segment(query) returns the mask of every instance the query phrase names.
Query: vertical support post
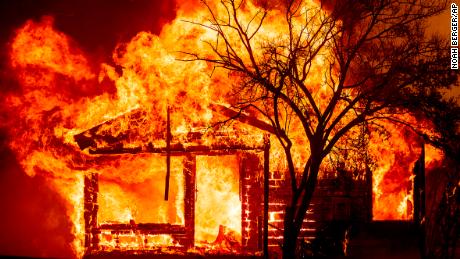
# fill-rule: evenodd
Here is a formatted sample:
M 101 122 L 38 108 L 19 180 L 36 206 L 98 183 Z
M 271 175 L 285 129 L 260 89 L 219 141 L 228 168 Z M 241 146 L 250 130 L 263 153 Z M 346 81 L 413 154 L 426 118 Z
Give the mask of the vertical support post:
M 414 223 L 418 230 L 419 234 L 419 244 L 420 254 L 422 258 L 425 258 L 425 220 L 424 220 L 426 212 L 425 211 L 425 149 L 423 141 L 422 143 L 421 150 L 421 154 L 419 158 L 416 162 L 413 171 L 415 175 L 414 180 L 414 212 L 413 217 Z
M 240 177 L 242 186 L 241 197 L 241 202 L 242 240 L 243 251 L 250 253 L 261 252 L 263 248 L 263 208 L 264 204 L 263 197 L 263 169 L 262 154 L 256 154 L 252 152 L 242 152 L 240 158 Z M 260 222 L 257 221 L 260 216 Z
M 425 200 L 426 189 L 425 182 L 425 143 L 422 143 L 422 153 L 420 156 L 420 161 L 421 159 L 420 166 L 420 186 L 422 187 L 420 191 L 420 212 L 422 220 L 421 224 L 420 225 L 420 247 L 422 258 L 426 258 L 426 248 L 425 244 L 426 236 L 425 228 L 426 224 L 425 225 L 426 220 L 425 217 L 426 213 L 425 208 L 426 203 Z
M 264 211 L 263 234 L 263 250 L 264 258 L 269 258 L 268 251 L 268 224 L 269 192 L 269 160 L 270 142 L 269 135 L 265 135 L 264 138 L 265 145 L 264 148 Z
M 264 238 L 263 232 L 264 234 L 263 227 L 263 223 L 264 221 L 262 216 L 258 216 L 257 219 L 257 229 L 258 237 L 257 248 L 259 251 L 263 250 Z
M 420 157 L 416 162 L 413 171 L 415 176 L 414 179 L 414 214 L 413 218 L 415 225 L 419 226 L 422 221 L 425 214 L 425 151 L 424 144 L 422 144 L 422 148 Z
M 366 187 L 365 195 L 366 195 L 364 199 L 365 199 L 366 206 L 368 209 L 365 216 L 366 223 L 371 222 L 373 218 L 373 185 L 372 174 L 371 170 L 367 165 L 366 167 L 366 173 L 365 178 L 366 184 L 365 189 Z
M 420 182 L 420 221 L 420 253 L 422 258 L 426 258 L 426 248 L 425 244 L 426 240 L 425 224 L 426 220 L 425 218 L 426 214 L 425 207 L 426 203 L 425 198 L 426 200 L 425 193 L 426 195 L 425 176 L 425 146 L 423 141 L 422 143 L 422 147 L 420 159 Z
M 84 211 L 85 233 L 85 244 L 86 252 L 89 253 L 94 249 L 98 247 L 99 240 L 97 234 L 97 218 L 98 206 L 97 202 L 98 190 L 98 173 L 90 173 L 84 175 Z
M 184 159 L 183 163 L 183 167 L 185 179 L 184 212 L 184 217 L 186 232 L 186 236 L 187 240 L 185 243 L 185 248 L 190 248 L 194 246 L 195 222 L 195 218 L 196 186 L 196 156 L 191 154 L 187 154 Z
M 170 162 L 171 152 L 170 148 L 171 136 L 170 114 L 170 108 L 168 105 L 167 110 L 167 118 L 166 147 L 166 166 L 167 166 L 165 182 L 165 187 L 164 200 L 168 202 L 169 191 L 170 171 Z
M 413 198 L 413 221 L 416 226 L 418 226 L 420 222 L 420 199 L 419 192 L 420 188 L 419 177 L 420 160 L 416 160 L 413 170 L 414 175 Z
M 426 203 L 425 201 L 426 197 L 425 196 L 426 192 L 425 179 L 425 146 L 423 142 L 422 144 L 422 149 L 420 159 L 420 188 L 421 186 L 420 193 L 420 208 L 421 220 L 423 220 L 425 216 L 426 213 L 425 208 Z

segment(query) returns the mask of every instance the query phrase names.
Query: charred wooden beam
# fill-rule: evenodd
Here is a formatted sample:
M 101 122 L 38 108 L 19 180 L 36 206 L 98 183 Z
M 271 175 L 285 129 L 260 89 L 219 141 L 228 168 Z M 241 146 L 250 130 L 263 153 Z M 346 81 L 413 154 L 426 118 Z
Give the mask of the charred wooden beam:
M 365 220 L 366 222 L 370 222 L 372 221 L 373 213 L 373 186 L 372 173 L 369 167 L 367 165 L 366 168 L 366 174 L 365 185 L 366 187 L 364 191 L 364 199 L 365 207 L 367 208 L 367 212 L 365 216 Z
M 89 151 L 90 154 L 134 154 L 143 153 L 143 147 L 137 146 L 139 147 L 124 147 L 121 143 L 117 145 L 101 148 L 93 148 L 95 149 L 90 148 Z
M 263 223 L 264 221 L 262 216 L 258 216 L 257 219 L 257 226 L 258 232 L 257 230 L 258 236 L 258 250 L 263 251 L 264 238 L 263 231 Z
M 169 192 L 170 172 L 170 167 L 171 161 L 170 163 L 171 153 L 170 143 L 171 141 L 171 134 L 170 115 L 170 109 L 168 105 L 167 112 L 167 124 L 166 143 L 166 166 L 167 166 L 165 182 L 165 187 L 164 200 L 168 201 Z
M 419 250 L 422 257 L 426 257 L 426 248 L 425 244 L 426 240 L 425 219 L 426 214 L 425 207 L 425 195 L 426 191 L 425 180 L 425 147 L 422 141 L 421 148 L 421 153 L 419 158 L 416 162 L 413 171 L 415 176 L 413 181 L 414 181 L 413 199 L 414 205 L 413 220 L 415 225 L 418 229 L 419 239 Z
M 227 117 L 232 118 L 241 122 L 252 126 L 258 128 L 262 130 L 270 133 L 275 134 L 275 129 L 269 124 L 256 118 L 239 111 L 236 111 L 232 109 L 219 104 L 211 104 L 211 108 L 212 110 L 221 114 Z
M 251 146 L 243 144 L 228 145 L 222 144 L 218 144 L 210 146 L 205 145 L 201 145 L 185 146 L 179 143 L 175 143 L 170 145 L 169 151 L 171 156 L 182 156 L 187 153 L 211 153 L 217 151 L 231 152 L 232 151 L 246 150 L 263 151 L 264 146 L 258 145 Z M 168 148 L 164 147 L 155 147 L 151 144 L 146 146 L 130 147 L 117 146 L 102 148 L 98 148 L 90 149 L 89 152 L 91 154 L 106 154 L 108 155 L 125 154 L 152 153 L 167 154 Z
M 185 183 L 184 212 L 184 219 L 186 235 L 187 237 L 184 245 L 189 248 L 194 247 L 195 222 L 195 213 L 196 191 L 196 155 L 188 154 L 184 159 L 183 163 Z
M 97 219 L 98 207 L 97 198 L 99 189 L 98 186 L 98 173 L 90 173 L 84 175 L 84 211 L 85 233 L 85 246 L 88 253 L 92 250 L 97 248 L 99 242 L 98 237 L 94 232 L 94 229 L 97 228 Z
M 201 130 L 197 129 L 197 131 L 192 131 L 188 132 L 185 134 L 180 134 L 176 136 L 175 137 L 179 139 L 185 139 L 191 143 L 201 140 L 212 134 L 212 138 L 213 137 L 218 139 L 221 138 L 225 141 L 229 138 L 230 138 L 232 134 L 238 134 L 242 132 L 238 132 L 230 131 L 231 132 L 225 131 L 213 130 L 212 133 L 208 127 L 206 127 Z
M 119 224 L 111 223 L 107 223 L 105 224 L 101 224 L 98 229 L 101 230 L 108 230 L 114 233 L 120 233 L 132 231 L 137 231 L 144 234 L 153 234 L 151 235 L 160 234 L 185 234 L 186 232 L 184 225 L 177 225 L 165 223 L 142 223 L 134 224 L 130 223 L 126 224 L 117 223 Z
M 264 258 L 268 258 L 268 222 L 269 190 L 269 176 L 270 178 L 269 172 L 270 140 L 268 135 L 267 135 L 263 138 L 265 139 L 264 158 L 264 176 L 263 174 L 264 180 L 264 213 L 263 232 L 264 236 L 263 249 Z
M 96 142 L 95 141 L 91 135 L 86 133 L 87 132 L 83 132 L 74 136 L 74 139 L 77 143 L 80 149 L 82 150 L 88 147 L 94 147 L 96 146 Z
M 414 203 L 414 214 L 413 219 L 415 224 L 418 226 L 420 225 L 425 215 L 425 160 L 425 153 L 424 146 L 422 143 L 422 150 L 421 154 L 419 158 L 416 162 L 413 169 L 414 176 L 414 195 L 413 199 Z
M 221 114 L 227 117 L 252 126 L 268 132 L 274 134 L 275 132 L 274 128 L 269 124 L 254 117 L 249 115 L 243 111 L 238 111 L 234 109 L 218 104 L 211 104 L 211 108 L 212 110 Z
M 99 124 L 74 136 L 74 139 L 81 150 L 83 150 L 89 147 L 93 148 L 97 148 L 97 143 L 103 143 L 110 146 L 116 145 L 130 138 L 133 134 L 137 134 L 135 129 L 128 129 L 124 132 L 120 133 L 116 136 L 111 135 L 110 132 L 106 132 L 105 128 L 110 129 L 112 124 L 117 123 L 118 120 L 138 121 L 139 118 L 147 116 L 146 111 L 138 109 L 126 114 L 121 115 L 108 121 Z M 275 131 L 271 125 L 254 117 L 249 115 L 218 104 L 212 104 L 211 108 L 215 111 L 223 115 L 260 129 L 270 133 L 275 133 Z M 187 133 L 185 137 L 190 141 L 199 140 L 207 133 L 205 132 L 196 131 Z M 152 132 L 151 139 L 161 139 L 164 137 L 164 133 L 160 132 Z M 226 132 L 213 132 L 214 136 L 224 136 L 225 138 Z M 170 139 L 173 140 L 172 136 Z
M 109 126 L 119 120 L 125 120 L 136 121 L 140 118 L 146 116 L 146 112 L 140 109 L 136 109 L 126 114 L 123 114 L 117 117 L 99 124 L 74 136 L 74 139 L 77 143 L 81 150 L 90 147 L 96 147 L 96 141 L 103 142 L 107 143 L 109 145 L 118 143 L 125 139 L 129 138 L 129 132 L 115 136 L 109 134 L 102 129 Z

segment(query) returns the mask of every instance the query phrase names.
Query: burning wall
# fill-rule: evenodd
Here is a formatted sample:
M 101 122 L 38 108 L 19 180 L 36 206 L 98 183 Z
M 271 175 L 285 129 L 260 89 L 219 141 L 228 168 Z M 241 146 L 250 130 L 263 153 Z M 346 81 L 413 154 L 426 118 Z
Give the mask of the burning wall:
M 185 135 L 156 132 L 150 132 L 151 139 L 144 140 L 143 127 L 136 128 L 141 132 L 136 132 L 135 127 L 117 132 L 117 136 L 100 133 L 110 132 L 126 119 L 139 121 L 139 114 L 146 116 L 143 112 L 134 111 L 76 135 L 75 139 L 82 150 L 89 150 L 90 154 L 112 160 L 123 159 L 122 164 L 117 165 L 113 172 L 103 174 L 95 173 L 85 176 L 85 245 L 88 255 L 121 250 L 131 254 L 134 250 L 153 253 L 254 253 L 260 245 L 261 225 L 260 175 L 261 168 L 259 155 L 250 153 L 263 151 L 265 138 L 250 136 L 241 131 L 215 130 L 189 132 Z M 166 142 L 154 138 L 163 135 L 169 136 Z M 252 142 L 242 142 L 242 139 L 250 138 Z M 168 119 L 166 131 L 171 129 Z M 156 123 L 151 121 L 142 125 Z

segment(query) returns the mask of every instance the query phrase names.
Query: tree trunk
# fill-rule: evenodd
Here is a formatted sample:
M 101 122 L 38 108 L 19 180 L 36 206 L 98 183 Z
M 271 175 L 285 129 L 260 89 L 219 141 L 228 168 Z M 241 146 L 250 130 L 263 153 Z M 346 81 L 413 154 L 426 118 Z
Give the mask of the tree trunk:
M 310 167 L 310 174 L 307 180 L 307 183 L 303 189 L 297 191 L 300 195 L 293 194 L 293 198 L 290 205 L 286 208 L 284 221 L 283 244 L 282 250 L 284 259 L 296 258 L 297 242 L 298 237 L 307 211 L 309 207 L 315 188 L 317 180 L 317 176 L 319 171 L 319 167 L 321 162 L 315 161 Z
M 287 206 L 285 213 L 284 223 L 283 242 L 282 253 L 283 251 L 283 258 L 296 258 L 296 252 L 295 254 L 296 249 L 298 233 L 295 233 L 294 222 L 294 218 L 293 216 L 295 212 L 295 206 Z

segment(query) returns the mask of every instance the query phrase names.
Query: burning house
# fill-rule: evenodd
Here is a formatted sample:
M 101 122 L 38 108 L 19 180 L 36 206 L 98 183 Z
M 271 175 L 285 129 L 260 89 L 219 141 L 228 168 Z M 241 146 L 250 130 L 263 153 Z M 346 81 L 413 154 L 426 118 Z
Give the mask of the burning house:
M 158 34 L 142 30 L 128 42 L 119 42 L 111 57 L 103 62 L 78 46 L 77 41 L 55 27 L 53 18 L 46 16 L 37 21 L 29 20 L 13 33 L 8 51 L 8 71 L 20 90 L 7 92 L 0 108 L 6 114 L 7 144 L 24 172 L 29 176 L 43 176 L 47 187 L 64 201 L 60 213 L 70 225 L 63 231 L 72 241 L 64 245 L 72 257 L 124 254 L 165 255 L 222 255 L 257 256 L 278 254 L 283 241 L 284 221 L 292 193 L 288 170 L 291 166 L 293 174 L 302 171 L 311 152 L 302 121 L 294 117 L 288 108 L 280 112 L 285 118 L 285 129 L 292 143 L 292 166 L 286 162 L 286 156 L 271 121 L 259 110 L 236 110 L 234 103 L 242 103 L 240 97 L 260 94 L 260 90 L 237 71 L 226 69 L 201 60 L 188 60 L 184 54 L 203 49 L 203 57 L 216 55 L 206 45 L 216 41 L 216 33 L 196 24 L 206 24 L 209 14 L 205 7 L 178 7 L 175 18 L 164 25 Z M 325 156 L 318 170 L 316 189 L 300 230 L 299 241 L 303 244 L 316 240 L 324 225 L 330 222 L 364 223 L 382 220 L 420 221 L 423 217 L 424 170 L 442 160 L 442 152 L 430 146 L 420 148 L 420 139 L 412 131 L 383 120 L 378 126 L 369 124 L 359 150 L 349 148 L 351 141 L 360 137 L 358 130 L 342 138 L 341 146 Z M 327 73 L 335 81 L 337 75 L 327 63 L 332 54 L 327 47 L 310 61 L 305 83 L 307 91 L 314 93 L 308 101 L 317 103 L 318 114 L 322 114 L 336 92 L 332 83 L 324 78 Z M 249 1 L 239 11 L 246 22 L 251 23 L 253 17 L 264 21 L 263 34 L 254 36 L 256 58 L 268 58 L 261 50 L 266 47 L 267 38 L 276 39 L 289 34 L 288 29 L 278 18 L 285 16 L 274 6 L 263 20 L 259 18 L 259 1 Z M 362 108 L 342 109 L 356 93 L 350 90 L 330 111 L 330 119 L 339 118 L 344 110 L 346 115 L 334 125 L 340 127 L 357 117 L 354 113 Z M 315 1 L 305 1 L 308 10 L 316 11 L 312 17 L 328 17 Z M 401 111 L 396 118 L 415 124 L 429 124 Z M 255 96 L 258 106 L 271 105 L 269 100 Z M 235 35 L 227 39 L 242 48 Z M 305 114 L 316 112 L 305 106 Z M 244 89 L 237 88 L 244 83 L 250 86 Z M 294 98 L 306 98 L 294 93 Z M 339 131 L 332 126 L 331 132 Z M 309 123 L 318 123 L 314 118 Z
M 163 184 L 146 186 L 146 192 L 161 193 L 161 197 L 150 195 L 142 198 L 149 202 L 148 198 L 158 199 L 151 202 L 159 207 L 148 206 L 152 210 L 138 211 L 138 218 L 131 214 L 128 221 L 114 223 L 109 220 L 101 224 L 99 218 L 108 216 L 99 214 L 111 209 L 100 207 L 101 199 L 117 198 L 110 193 L 102 193 L 108 190 L 102 187 L 107 180 L 96 172 L 85 176 L 85 243 L 88 253 L 111 250 L 137 250 L 152 251 L 164 248 L 185 252 L 193 248 L 219 252 L 238 253 L 255 253 L 261 245 L 263 201 L 262 176 L 268 169 L 263 167 L 263 158 L 268 159 L 269 139 L 262 135 L 253 137 L 252 143 L 246 144 L 235 136 L 251 137 L 242 132 L 194 131 L 179 135 L 172 135 L 168 112 L 165 132 L 160 132 L 152 138 L 153 142 L 137 142 L 142 145 L 134 146 L 130 143 L 121 141 L 126 132 L 122 132 L 117 136 L 101 135 L 101 127 L 110 128 L 118 122 L 111 121 L 74 136 L 82 149 L 88 148 L 91 154 L 102 156 L 150 154 L 148 160 L 153 160 L 160 168 L 151 168 L 154 174 L 140 181 L 151 182 L 150 177 L 165 179 Z M 127 116 L 129 120 L 146 114 L 136 111 Z M 144 174 L 133 168 L 132 176 Z M 138 222 L 147 219 L 158 222 Z M 142 213 L 157 215 L 150 218 Z
M 150 168 L 130 168 L 129 175 L 119 176 L 116 167 L 108 176 L 95 171 L 86 173 L 84 181 L 85 254 L 90 255 L 110 254 L 114 252 L 130 254 L 141 253 L 159 254 L 164 253 L 180 253 L 259 255 L 266 249 L 271 253 L 279 252 L 283 235 L 283 214 L 289 198 L 289 188 L 283 172 L 270 170 L 270 134 L 273 130 L 269 124 L 244 114 L 234 118 L 239 123 L 255 128 L 249 133 L 235 127 L 224 127 L 204 128 L 175 135 L 171 133 L 169 108 L 164 132 L 150 132 L 151 136 L 139 136 L 139 125 L 121 130 L 112 130 L 122 124 L 135 125 L 134 121 L 145 121 L 146 112 L 137 110 L 94 127 L 75 136 L 75 140 L 82 150 L 88 149 L 90 155 L 108 158 L 126 156 L 133 160 L 138 156 L 148 161 Z M 360 179 L 355 179 L 343 172 L 339 175 L 325 176 L 320 182 L 300 235 L 301 239 L 311 241 L 316 237 L 317 228 L 327 221 L 350 221 L 369 222 L 372 217 L 372 186 L 370 172 Z M 225 117 L 235 115 L 233 110 L 220 105 L 213 105 L 213 110 Z M 139 178 L 133 183 L 125 178 Z M 114 209 L 123 213 L 113 214 Z

